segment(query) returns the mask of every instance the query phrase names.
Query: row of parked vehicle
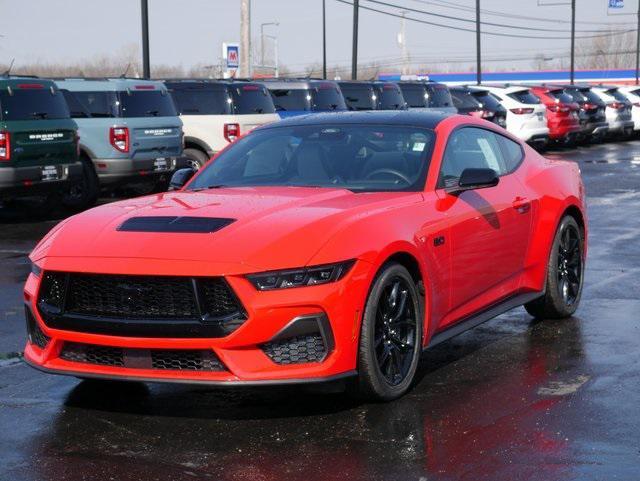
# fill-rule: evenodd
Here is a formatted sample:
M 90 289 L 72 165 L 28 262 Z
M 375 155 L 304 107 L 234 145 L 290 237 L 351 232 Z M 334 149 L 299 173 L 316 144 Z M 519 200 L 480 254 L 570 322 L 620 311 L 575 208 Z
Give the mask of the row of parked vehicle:
M 243 134 L 262 124 L 291 116 L 311 113 L 357 110 L 435 110 L 476 116 L 501 125 L 518 137 L 541 148 L 550 142 L 567 143 L 600 141 L 609 136 L 628 135 L 640 128 L 640 87 L 561 85 L 493 85 L 448 87 L 443 84 L 421 80 L 396 82 L 376 81 L 334 81 L 314 79 L 214 80 L 174 79 L 152 81 L 126 78 L 102 79 L 76 78 L 58 79 L 0 76 L 0 203 L 25 195 L 42 197 L 51 206 L 51 196 L 59 197 L 64 206 L 78 209 L 93 205 L 101 193 L 125 186 L 147 192 L 165 187 L 169 177 L 176 169 L 189 165 L 198 169 L 214 154 Z

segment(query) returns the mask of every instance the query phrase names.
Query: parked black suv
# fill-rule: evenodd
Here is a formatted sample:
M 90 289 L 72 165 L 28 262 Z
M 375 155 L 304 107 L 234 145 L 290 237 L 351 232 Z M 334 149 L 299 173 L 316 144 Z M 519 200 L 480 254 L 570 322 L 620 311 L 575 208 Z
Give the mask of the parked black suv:
M 353 111 L 370 110 L 405 110 L 407 106 L 401 91 L 397 84 L 389 82 L 357 81 L 340 81 L 339 85 L 345 100 L 348 109 Z
M 579 115 L 580 124 L 582 128 L 578 136 L 578 141 L 600 141 L 604 139 L 608 132 L 608 123 L 606 120 L 606 104 L 598 95 L 591 91 L 591 86 L 569 85 L 557 85 L 563 88 L 565 93 L 572 97 L 573 101 L 578 104 L 580 108 Z
M 467 114 L 493 122 L 503 127 L 506 127 L 506 118 L 507 112 L 498 99 L 493 96 L 490 92 L 484 89 L 476 87 L 460 86 L 450 87 L 450 90 L 454 105 L 460 114 Z

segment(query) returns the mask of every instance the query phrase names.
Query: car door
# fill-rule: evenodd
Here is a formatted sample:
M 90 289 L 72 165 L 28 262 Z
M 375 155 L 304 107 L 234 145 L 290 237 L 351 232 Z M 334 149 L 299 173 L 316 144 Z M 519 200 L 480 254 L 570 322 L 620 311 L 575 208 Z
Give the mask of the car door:
M 520 145 L 490 130 L 474 127 L 464 127 L 456 130 L 450 135 L 442 161 L 436 194 L 439 198 L 439 208 L 448 218 L 449 228 L 447 241 L 451 243 L 450 280 L 450 309 L 441 326 L 445 326 L 470 315 L 513 294 L 519 286 L 531 227 L 531 211 L 530 204 L 523 194 L 524 190 L 517 176 L 513 174 L 515 161 L 513 149 L 510 154 L 505 150 L 504 141 L 512 142 L 520 151 L 520 161 L 524 155 Z M 457 185 L 462 172 L 468 168 L 492 168 L 500 177 L 496 186 L 451 193 L 451 188 Z

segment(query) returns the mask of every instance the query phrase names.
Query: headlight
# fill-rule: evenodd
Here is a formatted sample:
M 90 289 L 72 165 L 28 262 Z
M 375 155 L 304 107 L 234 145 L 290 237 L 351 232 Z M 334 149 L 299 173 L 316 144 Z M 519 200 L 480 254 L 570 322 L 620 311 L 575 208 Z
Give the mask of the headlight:
M 40 277 L 42 273 L 42 268 L 40 268 L 37 264 L 33 263 L 31 263 L 31 273 L 35 275 L 36 277 Z
M 296 269 L 291 269 L 279 271 L 273 271 L 247 275 L 247 278 L 258 290 L 263 291 L 308 286 L 323 284 L 337 281 L 344 277 L 354 264 L 356 260 L 350 260 L 333 264 Z

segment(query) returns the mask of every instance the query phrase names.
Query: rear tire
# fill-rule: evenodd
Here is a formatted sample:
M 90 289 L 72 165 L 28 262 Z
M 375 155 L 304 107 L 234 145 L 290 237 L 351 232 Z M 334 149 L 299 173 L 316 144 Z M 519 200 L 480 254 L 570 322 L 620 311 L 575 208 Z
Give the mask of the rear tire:
M 195 169 L 196 171 L 203 167 L 209 159 L 208 155 L 204 152 L 198 149 L 192 148 L 188 148 L 183 150 L 183 155 L 188 158 L 189 166 Z
M 363 317 L 358 354 L 358 376 L 355 387 L 357 396 L 367 401 L 388 401 L 398 398 L 407 392 L 414 379 L 418 364 L 422 347 L 422 318 L 418 291 L 414 280 L 405 267 L 396 263 L 389 263 L 384 266 L 375 278 L 368 297 Z
M 92 161 L 86 157 L 81 157 L 82 169 L 82 176 L 80 180 L 74 184 L 72 184 L 62 198 L 62 204 L 69 209 L 78 210 L 86 209 L 93 206 L 97 201 L 100 192 L 98 179 L 94 169 Z
M 562 220 L 557 230 L 552 246 L 547 268 L 546 290 L 544 296 L 525 304 L 525 308 L 529 314 L 539 319 L 557 319 L 569 317 L 575 312 L 578 307 L 582 292 L 584 273 L 584 234 L 574 217 L 567 215 Z

